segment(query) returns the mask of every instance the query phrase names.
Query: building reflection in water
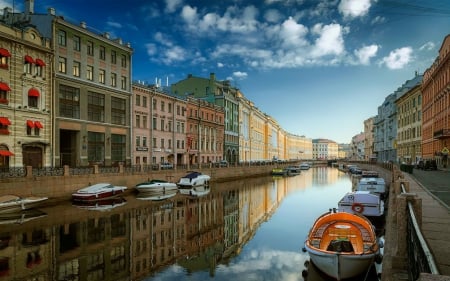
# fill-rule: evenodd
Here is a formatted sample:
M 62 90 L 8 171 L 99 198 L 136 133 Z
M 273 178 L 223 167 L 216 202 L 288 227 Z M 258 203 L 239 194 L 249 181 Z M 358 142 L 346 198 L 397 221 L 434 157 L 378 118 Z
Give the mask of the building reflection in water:
M 140 280 L 161 271 L 168 266 L 176 263 L 189 274 L 198 271 L 208 272 L 213 277 L 219 264 L 227 264 L 235 257 L 239 255 L 244 245 L 251 240 L 261 223 L 270 219 L 284 198 L 292 192 L 302 190 L 312 185 L 313 181 L 330 183 L 341 177 L 337 170 L 315 168 L 294 177 L 281 178 L 263 177 L 215 184 L 211 186 L 211 192 L 205 196 L 195 198 L 179 194 L 167 200 L 161 201 L 146 201 L 138 200 L 133 196 L 129 196 L 119 205 L 84 207 L 73 206 L 68 202 L 41 209 L 40 216 L 23 221 L 0 218 L 0 280 Z

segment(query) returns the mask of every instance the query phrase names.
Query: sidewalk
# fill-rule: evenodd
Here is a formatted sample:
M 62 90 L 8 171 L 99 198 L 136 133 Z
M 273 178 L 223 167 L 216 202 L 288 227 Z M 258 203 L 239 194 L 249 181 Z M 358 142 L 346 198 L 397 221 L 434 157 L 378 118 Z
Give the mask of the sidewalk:
M 450 276 L 450 203 L 450 171 L 446 170 L 426 171 L 414 169 L 412 174 L 403 173 L 405 177 L 410 183 L 410 192 L 415 193 L 422 199 L 422 232 L 429 247 L 432 252 L 441 275 Z

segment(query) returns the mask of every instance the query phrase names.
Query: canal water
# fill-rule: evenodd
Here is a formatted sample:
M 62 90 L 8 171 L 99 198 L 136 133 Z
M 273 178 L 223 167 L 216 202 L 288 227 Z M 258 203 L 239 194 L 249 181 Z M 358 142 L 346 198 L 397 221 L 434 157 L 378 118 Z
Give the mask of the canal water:
M 351 191 L 351 178 L 334 167 L 314 167 L 295 176 L 283 177 L 264 177 L 212 184 L 208 194 L 198 198 L 179 194 L 163 201 L 140 200 L 137 196 L 131 195 L 119 200 L 95 205 L 75 206 L 68 202 L 46 207 L 12 218 L 0 218 L 0 280 L 146 280 L 150 281 L 177 280 L 288 280 L 330 280 L 310 263 L 307 253 L 302 252 L 303 243 L 315 219 L 335 206 L 345 193 Z M 353 280 L 378 280 L 375 266 L 368 273 Z

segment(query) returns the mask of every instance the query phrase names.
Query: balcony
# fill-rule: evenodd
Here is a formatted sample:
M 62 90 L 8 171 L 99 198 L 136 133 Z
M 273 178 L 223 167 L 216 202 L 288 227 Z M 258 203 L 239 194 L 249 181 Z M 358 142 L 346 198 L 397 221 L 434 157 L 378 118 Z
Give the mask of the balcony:
M 440 129 L 442 130 L 435 131 L 433 135 L 434 138 L 437 139 L 445 138 L 450 137 L 450 129 Z

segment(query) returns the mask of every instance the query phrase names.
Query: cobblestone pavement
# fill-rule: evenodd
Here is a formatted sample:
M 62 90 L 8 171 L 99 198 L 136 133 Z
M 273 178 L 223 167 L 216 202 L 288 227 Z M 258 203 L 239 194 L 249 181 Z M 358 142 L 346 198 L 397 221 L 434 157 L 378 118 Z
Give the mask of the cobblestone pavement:
M 442 202 L 450 211 L 450 170 L 426 170 L 414 169 L 411 176 L 414 178 L 429 192 L 438 200 Z

